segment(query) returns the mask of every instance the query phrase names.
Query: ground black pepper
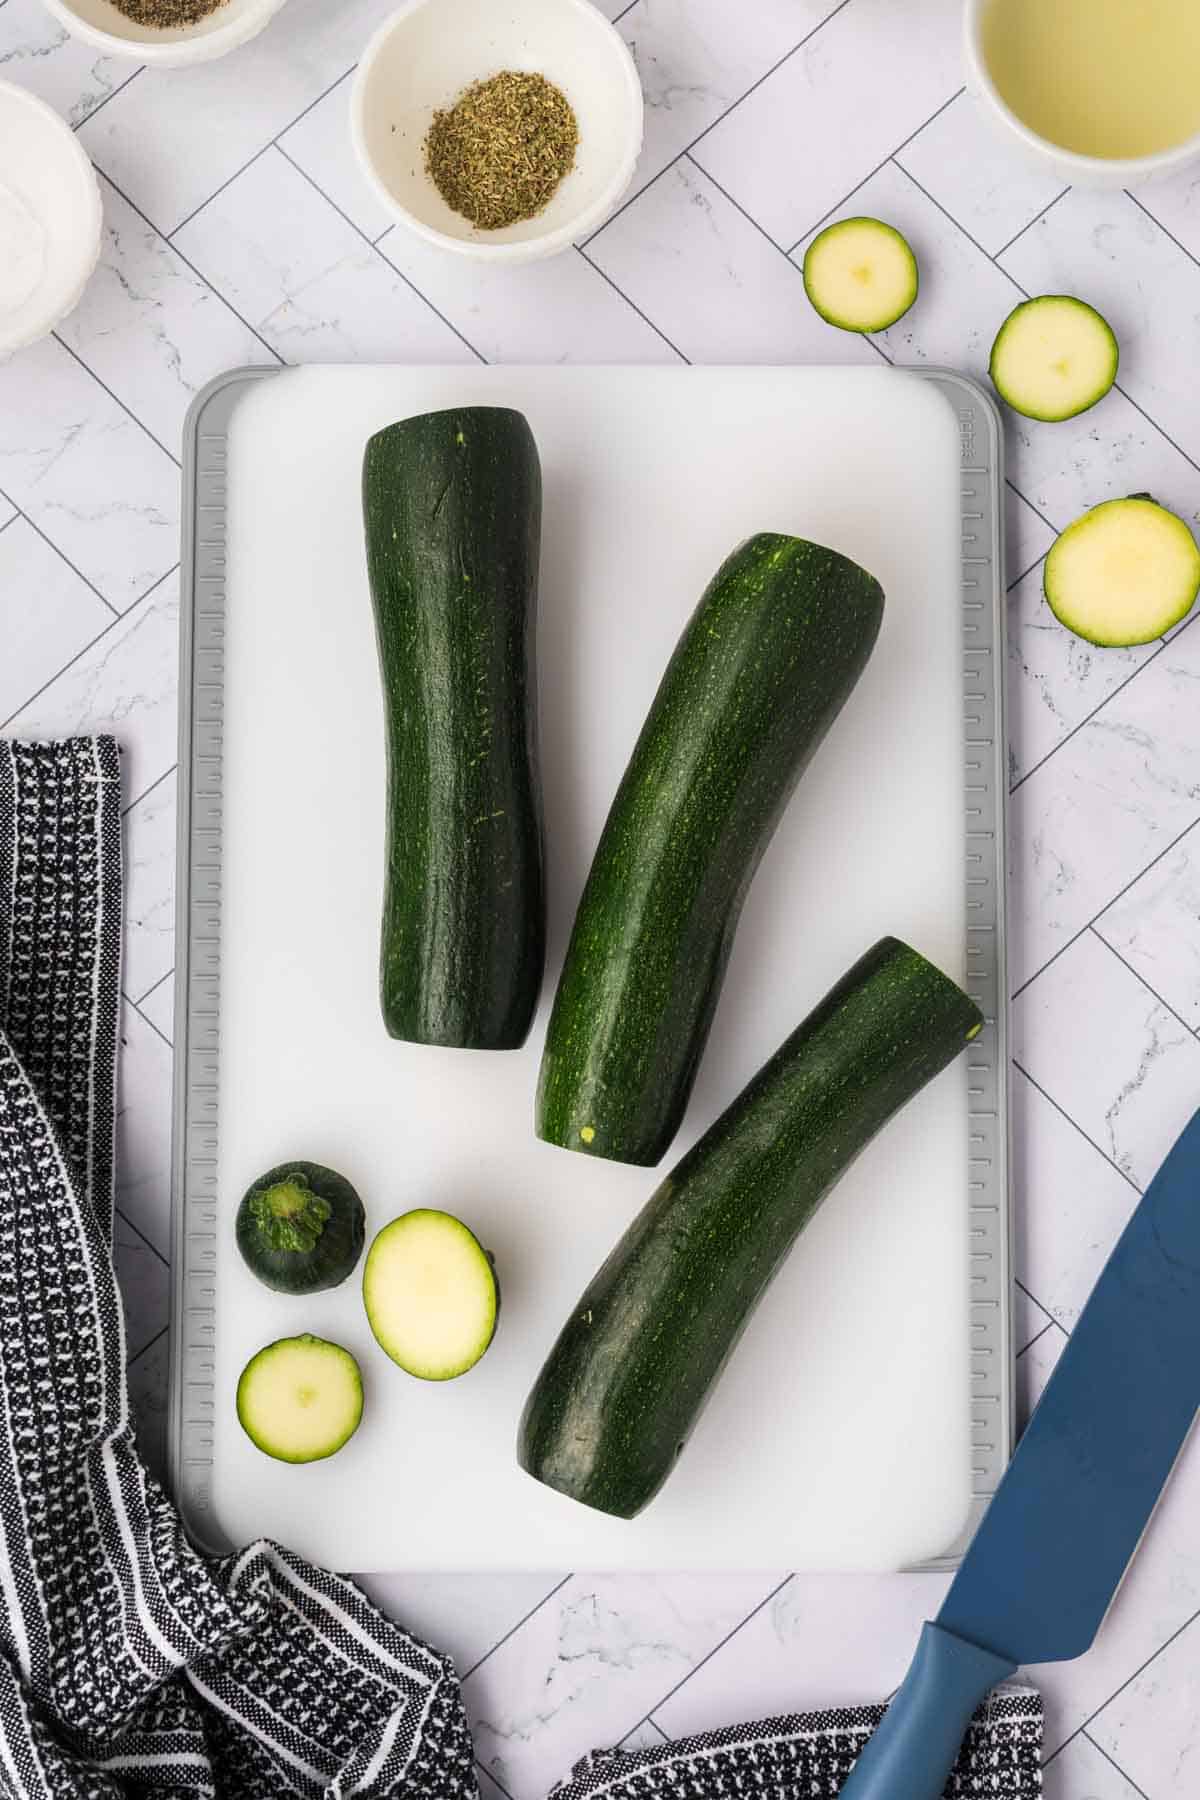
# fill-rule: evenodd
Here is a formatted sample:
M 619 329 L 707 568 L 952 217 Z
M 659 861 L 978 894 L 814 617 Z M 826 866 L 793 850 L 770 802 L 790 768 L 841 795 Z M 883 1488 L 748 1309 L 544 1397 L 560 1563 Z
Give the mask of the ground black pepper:
M 138 24 L 166 29 L 194 24 L 218 9 L 226 0 L 113 0 L 117 8 L 125 17 Z
M 560 89 L 538 73 L 503 71 L 469 86 L 450 108 L 436 112 L 425 141 L 425 167 L 447 203 L 480 229 L 496 230 L 541 213 L 573 165 L 578 141 L 578 125 L 572 108 Z

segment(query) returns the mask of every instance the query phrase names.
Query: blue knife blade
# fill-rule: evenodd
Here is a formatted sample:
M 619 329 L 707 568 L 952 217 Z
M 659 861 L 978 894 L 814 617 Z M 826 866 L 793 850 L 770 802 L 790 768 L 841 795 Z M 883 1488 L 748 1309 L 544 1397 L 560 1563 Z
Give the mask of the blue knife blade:
M 1137 1207 L 1094 1288 L 934 1622 L 926 1625 L 910 1672 L 843 1788 L 841 1800 L 939 1800 L 971 1716 L 990 1688 L 1022 1663 L 1069 1660 L 1089 1648 L 1125 1572 L 1200 1406 L 1200 1111 L 1184 1130 Z

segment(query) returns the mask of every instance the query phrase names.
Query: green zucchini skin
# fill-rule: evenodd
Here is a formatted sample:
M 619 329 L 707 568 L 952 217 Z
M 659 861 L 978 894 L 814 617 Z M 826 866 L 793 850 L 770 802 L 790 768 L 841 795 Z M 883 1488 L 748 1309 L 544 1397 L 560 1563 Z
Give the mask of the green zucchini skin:
M 243 1197 L 236 1216 L 236 1240 L 240 1254 L 252 1273 L 267 1287 L 284 1294 L 303 1295 L 335 1287 L 350 1276 L 359 1259 L 365 1242 L 365 1210 L 357 1191 L 346 1178 L 325 1165 L 303 1160 L 295 1160 L 272 1168 L 254 1182 Z M 299 1206 L 298 1216 L 273 1219 L 265 1197 L 278 1190 L 290 1190 L 289 1198 Z
M 705 1044 L 746 892 L 791 792 L 867 663 L 881 624 L 884 596 L 878 581 L 838 552 L 794 537 L 760 533 L 733 552 L 711 582 L 674 651 L 612 806 L 581 898 L 547 1033 L 536 1104 L 536 1133 L 552 1144 L 632 1164 L 657 1165 L 680 1125 Z
M 955 983 L 906 944 L 885 937 L 853 966 L 658 1188 L 597 1273 L 563 1329 L 526 1402 L 517 1441 L 520 1466 L 538 1480 L 592 1508 L 630 1519 L 650 1501 L 667 1478 L 731 1352 L 777 1269 L 833 1184 L 888 1119 L 956 1056 L 983 1024 L 978 1008 Z
M 388 775 L 386 872 L 381 951 L 381 1002 L 386 1029 L 395 1038 L 424 1044 L 500 1050 L 522 1045 L 536 1009 L 544 963 L 545 917 L 541 799 L 537 759 L 535 634 L 542 481 L 536 443 L 523 415 L 504 408 L 462 408 L 410 418 L 371 437 L 364 457 L 363 496 L 367 557 L 384 693 Z

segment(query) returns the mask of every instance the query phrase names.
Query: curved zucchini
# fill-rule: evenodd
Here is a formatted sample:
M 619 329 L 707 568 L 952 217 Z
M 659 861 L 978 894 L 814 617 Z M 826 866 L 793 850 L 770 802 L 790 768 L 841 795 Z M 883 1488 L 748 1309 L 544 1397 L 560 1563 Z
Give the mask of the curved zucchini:
M 1098 504 L 1066 528 L 1055 541 L 1046 558 L 1043 580 L 1046 599 L 1058 620 L 1079 637 L 1102 647 L 1125 647 L 1146 643 L 1160 637 L 1189 613 L 1200 591 L 1200 550 L 1187 524 L 1145 494 Z
M 240 1253 L 253 1274 L 271 1290 L 299 1296 L 336 1286 L 346 1279 L 357 1264 L 365 1239 L 365 1212 L 355 1188 L 337 1172 L 315 1162 L 295 1161 L 274 1167 L 252 1184 L 239 1206 L 236 1222 L 236 1239 Z
M 910 244 L 894 226 L 870 217 L 852 217 L 827 226 L 811 242 L 803 260 L 803 280 L 810 303 L 826 322 L 844 330 L 862 333 L 884 330 L 896 323 L 915 302 L 919 287 L 918 265 Z
M 877 639 L 884 597 L 877 581 L 840 553 L 797 538 L 761 533 L 730 555 L 708 588 L 672 656 L 610 811 L 579 906 L 547 1033 L 537 1098 L 537 1134 L 557 1145 L 633 1164 L 656 1165 L 679 1127 L 710 1026 L 748 885 L 795 784 L 857 681 Z
M 381 992 L 384 1021 L 391 1036 L 424 1044 L 491 1049 L 517 1048 L 525 1040 L 537 1003 L 543 969 L 545 922 L 540 791 L 537 771 L 534 642 L 542 482 L 536 446 L 524 416 L 503 408 L 466 408 L 419 416 L 391 426 L 369 439 L 364 458 L 363 495 L 368 567 L 383 679 L 388 757 L 387 850 L 381 957 Z
M 978 1008 L 957 985 L 906 944 L 885 937 L 848 972 L 659 1187 L 592 1280 L 560 1335 L 526 1403 L 519 1430 L 519 1464 L 539 1481 L 593 1508 L 628 1519 L 642 1510 L 667 1478 L 746 1323 L 796 1238 L 843 1171 L 893 1114 L 954 1058 L 983 1025 Z

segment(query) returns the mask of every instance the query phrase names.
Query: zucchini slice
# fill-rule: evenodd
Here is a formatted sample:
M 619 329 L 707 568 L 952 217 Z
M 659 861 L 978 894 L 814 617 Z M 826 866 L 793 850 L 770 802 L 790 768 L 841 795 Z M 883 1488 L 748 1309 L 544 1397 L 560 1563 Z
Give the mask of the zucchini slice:
M 245 1366 L 237 1387 L 237 1414 L 242 1427 L 258 1448 L 276 1460 L 292 1463 L 306 1463 L 332 1456 L 357 1430 L 363 1412 L 363 1390 L 360 1369 L 354 1357 L 339 1345 L 308 1334 L 275 1341 L 258 1351 Z
M 1061 532 L 1048 553 L 1044 571 L 1044 591 L 1047 602 L 1059 621 L 1076 635 L 1101 647 L 1127 647 L 1145 643 L 1161 636 L 1189 613 L 1200 591 L 1200 552 L 1189 526 L 1146 494 L 1100 503 Z
M 365 1240 L 365 1213 L 355 1188 L 337 1172 L 316 1162 L 295 1161 L 274 1167 L 252 1184 L 239 1206 L 236 1223 L 237 1244 L 244 1261 L 257 1278 L 274 1291 L 300 1296 L 336 1286 L 350 1276 L 360 1257 Z
M 368 1251 L 363 1278 L 363 1301 L 374 1336 L 389 1357 L 410 1374 L 423 1380 L 444 1381 L 465 1374 L 483 1355 L 494 1337 L 499 1307 L 499 1290 L 491 1258 L 464 1223 L 442 1211 L 418 1208 L 394 1220 L 379 1232 Z
M 993 383 L 1005 403 L 1023 415 L 1042 422 L 1059 422 L 1088 410 L 1109 392 L 1118 374 L 1119 349 L 1115 335 L 1103 316 L 1084 301 L 1065 295 L 1045 295 L 1021 303 L 1007 316 L 993 343 L 989 368 Z
M 895 323 L 911 306 L 918 295 L 919 275 L 916 258 L 906 239 L 894 227 L 872 217 L 855 217 L 830 224 L 815 237 L 804 255 L 803 280 L 809 301 L 824 320 L 840 329 L 861 333 L 883 330 Z

